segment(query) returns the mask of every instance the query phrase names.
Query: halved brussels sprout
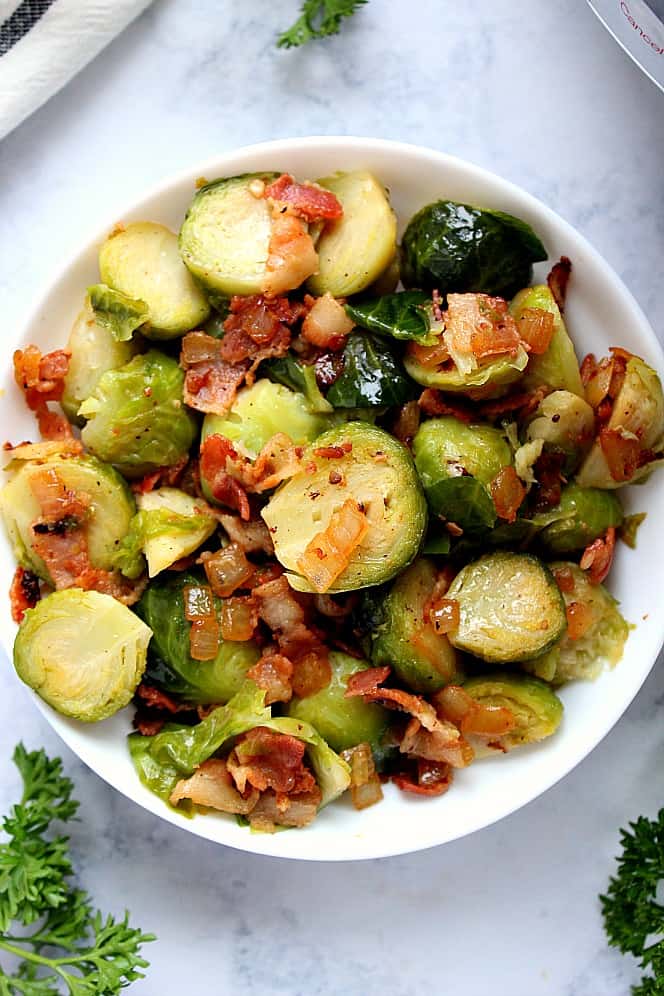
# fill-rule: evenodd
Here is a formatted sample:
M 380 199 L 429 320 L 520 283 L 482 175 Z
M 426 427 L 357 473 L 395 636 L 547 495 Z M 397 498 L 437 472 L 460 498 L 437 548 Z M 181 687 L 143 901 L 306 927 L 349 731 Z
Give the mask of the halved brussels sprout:
M 626 440 L 638 440 L 641 454 L 647 458 L 641 466 L 636 466 L 631 476 L 620 475 L 620 479 L 615 479 L 600 440 L 596 439 L 577 476 L 578 483 L 583 486 L 614 489 L 641 479 L 651 471 L 653 455 L 660 455 L 664 442 L 664 395 L 660 380 L 655 370 L 635 355 L 627 362 L 623 384 L 614 403 L 611 415 L 605 428 Z
M 303 394 L 308 404 L 310 411 L 319 414 L 329 413 L 333 412 L 333 406 L 325 399 L 318 386 L 314 364 L 306 364 L 296 359 L 293 354 L 289 353 L 282 357 L 273 358 L 263 362 L 260 369 L 261 374 L 273 381 L 286 387 L 295 392 Z
M 277 558 L 289 573 L 289 583 L 298 590 L 313 591 L 312 585 L 301 573 L 298 565 L 309 543 L 327 528 L 333 515 L 350 499 L 363 509 L 368 521 L 368 529 L 361 543 L 351 554 L 349 563 L 329 589 L 330 593 L 357 589 L 381 583 L 391 578 L 411 562 L 417 552 L 426 527 L 426 504 L 409 451 L 384 430 L 366 423 L 351 422 L 326 431 L 305 453 L 302 471 L 286 482 L 275 493 L 261 514 L 271 532 Z M 316 454 L 330 447 L 338 447 L 344 454 L 332 458 Z
M 591 446 L 594 435 L 595 421 L 594 413 L 590 405 L 579 395 L 565 390 L 556 390 L 544 398 L 539 405 L 532 419 L 527 425 L 526 436 L 529 441 L 542 440 L 545 448 L 561 451 L 565 454 L 564 472 L 570 474 L 577 468 L 582 458 Z
M 184 373 L 176 361 L 155 350 L 137 356 L 119 369 L 106 371 L 99 380 L 93 394 L 80 405 L 79 413 L 88 420 L 80 436 L 84 444 L 94 455 L 116 467 L 128 478 L 138 478 L 161 467 L 174 464 L 189 452 L 196 435 L 197 425 L 193 414 L 186 409 L 183 402 Z
M 136 352 L 136 345 L 128 341 L 117 341 L 111 332 L 99 323 L 87 297 L 84 307 L 76 319 L 71 330 L 66 348 L 71 353 L 67 374 L 64 381 L 64 389 L 61 404 L 68 419 L 75 424 L 84 425 L 84 419 L 78 416 L 78 410 L 82 402 L 92 394 L 101 376 L 108 370 L 116 369 L 126 364 Z
M 52 593 L 26 612 L 14 643 L 14 665 L 19 677 L 45 701 L 61 714 L 86 722 L 95 722 L 109 717 L 129 703 L 143 675 L 151 630 L 130 609 L 109 595 L 71 588 Z
M 89 498 L 90 504 L 84 521 L 81 525 L 85 534 L 90 561 L 93 567 L 105 570 L 113 569 L 116 548 L 129 529 L 135 510 L 134 498 L 126 483 L 115 470 L 92 457 L 53 457 L 46 461 L 25 461 L 18 467 L 0 493 L 0 507 L 7 532 L 19 562 L 48 582 L 53 583 L 46 566 L 33 547 L 35 536 L 32 526 L 43 514 L 31 487 L 31 479 L 49 469 L 54 470 L 66 489 Z
M 149 321 L 149 312 L 145 302 L 133 299 L 122 293 L 104 284 L 97 284 L 89 287 L 88 292 L 90 303 L 95 315 L 97 322 L 111 333 L 114 339 L 120 342 L 131 340 L 134 332 Z
M 267 200 L 251 193 L 252 182 L 261 181 L 267 184 L 278 177 L 278 173 L 255 173 L 215 180 L 199 189 L 191 202 L 179 235 L 180 252 L 184 263 L 197 280 L 209 290 L 224 295 L 248 295 L 261 293 L 265 276 L 269 245 L 272 231 L 271 211 Z
M 437 633 L 426 615 L 427 604 L 433 597 L 436 580 L 436 571 L 431 561 L 420 557 L 396 580 L 387 595 L 368 592 L 364 599 L 372 599 L 375 604 L 374 618 L 378 624 L 370 635 L 371 643 L 370 653 L 372 664 L 376 666 L 387 664 L 393 668 L 398 678 L 414 691 L 426 694 L 458 681 L 461 672 L 459 657 L 445 635 Z
M 515 357 L 501 357 L 481 365 L 468 373 L 463 373 L 448 359 L 435 366 L 422 363 L 416 351 L 409 347 L 404 356 L 404 365 L 409 375 L 418 383 L 426 387 L 434 387 L 450 393 L 463 393 L 479 399 L 497 396 L 505 391 L 509 385 L 521 377 L 528 364 L 528 354 L 521 346 Z
M 549 347 L 544 354 L 531 356 L 522 383 L 525 391 L 544 385 L 554 390 L 566 390 L 583 398 L 584 394 L 577 357 L 558 306 L 548 286 L 544 285 L 524 288 L 512 300 L 510 310 L 517 323 L 525 309 L 536 309 L 550 312 L 554 317 L 554 331 Z
M 455 523 L 466 531 L 478 532 L 492 527 L 496 519 L 495 506 L 488 490 L 489 486 L 501 470 L 512 463 L 511 449 L 502 431 L 487 425 L 468 425 L 451 416 L 429 419 L 421 425 L 413 441 L 413 450 L 416 468 L 422 482 L 430 508 L 435 514 Z
M 556 562 L 551 565 L 553 572 L 563 571 L 572 582 L 571 590 L 563 590 L 563 597 L 567 611 L 573 621 L 569 632 L 542 658 L 530 661 L 522 666 L 540 677 L 555 684 L 578 679 L 593 680 L 607 667 L 614 667 L 621 659 L 630 628 L 618 609 L 618 604 L 602 584 L 593 584 L 585 573 L 573 562 Z
M 516 721 L 516 726 L 508 733 L 497 738 L 500 748 L 506 750 L 545 739 L 555 733 L 561 722 L 563 714 L 562 702 L 546 683 L 535 678 L 511 674 L 495 674 L 469 679 L 463 686 L 468 695 L 483 705 L 509 709 Z
M 460 293 L 468 291 L 481 292 L 496 296 L 510 297 L 530 280 L 533 263 L 547 258 L 546 250 L 530 226 L 512 215 L 446 200 L 440 200 L 422 208 L 410 221 L 402 238 L 401 251 L 401 272 L 404 286 L 431 290 L 436 288 L 444 295 L 450 292 Z
M 452 645 L 486 661 L 504 663 L 529 659 L 545 653 L 565 633 L 566 619 L 563 599 L 553 576 L 547 567 L 533 555 L 498 551 L 483 556 L 463 568 L 451 584 L 445 597 L 459 602 L 460 625 L 448 634 Z
M 175 488 L 163 487 L 137 496 L 136 501 L 139 510 L 137 531 L 142 541 L 142 549 L 147 561 L 149 578 L 153 577 L 182 558 L 194 552 L 216 529 L 217 523 L 206 504 Z
M 382 738 L 390 722 L 390 713 L 380 705 L 364 702 L 360 696 L 345 698 L 348 680 L 351 675 L 368 667 L 368 663 L 339 652 L 332 652 L 329 656 L 332 673 L 330 684 L 315 694 L 302 699 L 293 698 L 285 710 L 290 717 L 310 723 L 330 745 L 336 751 L 340 751 L 366 741 L 380 754 Z
M 179 254 L 177 236 L 164 226 L 149 222 L 136 222 L 116 229 L 102 245 L 99 254 L 99 266 L 102 282 L 133 300 L 146 303 L 150 322 L 142 330 L 145 335 L 154 339 L 168 339 L 179 336 L 205 321 L 210 311 L 208 301 L 182 262 Z
M 538 541 L 550 554 L 559 555 L 582 549 L 594 540 L 604 535 L 608 527 L 621 525 L 624 517 L 621 505 L 616 495 L 609 491 L 592 488 L 583 488 L 573 482 L 563 488 L 559 505 L 541 516 L 545 519 L 554 519 L 539 533 Z
M 318 272 L 309 278 L 307 285 L 311 293 L 320 296 L 329 291 L 334 297 L 346 297 L 366 289 L 390 265 L 396 250 L 396 219 L 384 188 L 372 174 L 365 170 L 339 174 L 317 181 L 321 186 L 333 192 L 343 206 L 343 218 L 326 225 L 316 244 L 319 260 Z
M 184 587 L 206 584 L 199 576 L 186 572 L 171 572 L 150 583 L 136 606 L 136 611 L 153 631 L 148 657 L 147 676 L 166 691 L 179 695 L 185 700 L 196 704 L 225 703 L 242 687 L 248 669 L 260 658 L 260 652 L 253 641 L 238 642 L 221 640 L 215 660 L 200 662 L 190 656 L 190 623 L 185 619 Z M 215 599 L 215 610 L 219 612 L 221 600 Z

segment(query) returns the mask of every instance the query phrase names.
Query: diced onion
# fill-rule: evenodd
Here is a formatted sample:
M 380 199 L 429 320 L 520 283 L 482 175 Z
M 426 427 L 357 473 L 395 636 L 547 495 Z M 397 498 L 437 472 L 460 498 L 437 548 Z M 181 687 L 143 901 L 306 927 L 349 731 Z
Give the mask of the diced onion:
M 303 555 L 298 562 L 298 568 L 318 593 L 325 593 L 343 572 L 349 564 L 352 552 L 360 545 L 368 529 L 368 520 L 365 514 L 359 510 L 357 503 L 349 498 L 338 511 L 333 514 L 327 529 L 315 535 L 306 548 Z
M 554 317 L 551 312 L 536 308 L 525 308 L 520 315 L 517 328 L 519 336 L 529 347 L 531 353 L 537 355 L 544 354 L 549 347 L 554 331 Z
M 220 613 L 221 629 L 221 634 L 224 640 L 236 642 L 242 642 L 251 639 L 254 633 L 257 622 L 257 612 L 254 601 L 251 597 L 235 597 L 227 598 L 222 601 Z
M 188 585 L 183 588 L 184 607 L 185 617 L 190 622 L 204 619 L 215 618 L 215 612 L 213 599 L 211 590 L 208 586 Z
M 226 547 L 212 554 L 204 553 L 201 558 L 207 578 L 213 591 L 217 596 L 225 598 L 231 595 L 239 588 L 245 585 L 254 572 L 253 566 L 247 559 L 243 550 L 235 543 L 231 543 Z
M 190 654 L 192 659 L 200 661 L 214 660 L 218 652 L 220 635 L 219 624 L 215 618 L 206 617 L 193 620 L 190 631 Z

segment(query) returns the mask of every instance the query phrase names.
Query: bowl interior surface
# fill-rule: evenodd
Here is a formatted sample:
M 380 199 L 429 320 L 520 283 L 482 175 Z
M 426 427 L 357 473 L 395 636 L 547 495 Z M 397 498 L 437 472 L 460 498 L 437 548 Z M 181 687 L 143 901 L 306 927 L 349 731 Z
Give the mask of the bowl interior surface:
M 627 511 L 647 511 L 635 552 L 619 544 L 610 585 L 628 621 L 634 624 L 621 664 L 592 683 L 573 683 L 560 692 L 566 712 L 560 732 L 549 740 L 500 758 L 479 762 L 457 774 L 451 791 L 436 800 L 408 797 L 389 784 L 382 803 L 358 814 L 345 799 L 325 809 L 308 829 L 284 833 L 256 835 L 237 825 L 232 817 L 208 815 L 188 819 L 171 811 L 138 782 L 124 741 L 132 720 L 129 709 L 102 723 L 90 726 L 66 720 L 26 690 L 67 745 L 108 783 L 154 814 L 202 837 L 251 852 L 308 860 L 341 860 L 371 858 L 419 850 L 458 838 L 495 822 L 538 796 L 578 764 L 613 726 L 637 692 L 652 667 L 664 637 L 664 621 L 659 610 L 660 593 L 664 587 L 664 559 L 658 553 L 660 536 L 656 509 L 664 500 L 664 473 L 622 493 Z M 616 274 L 574 229 L 530 195 L 482 169 L 437 152 L 393 142 L 345 138 L 312 138 L 274 142 L 246 148 L 199 165 L 161 185 L 120 217 L 110 218 L 81 252 L 65 266 L 9 344 L 12 348 L 33 341 L 45 351 L 65 344 L 71 324 L 81 308 L 86 287 L 98 281 L 97 249 L 116 221 L 145 220 L 159 221 L 177 231 L 200 177 L 213 178 L 266 168 L 292 172 L 301 178 L 325 176 L 336 170 L 369 168 L 387 185 L 402 228 L 416 210 L 436 198 L 450 198 L 513 213 L 529 222 L 543 240 L 552 262 L 564 253 L 572 259 L 574 268 L 565 316 L 580 359 L 589 350 L 603 355 L 611 345 L 620 345 L 642 356 L 661 372 L 664 368 L 662 351 L 647 320 Z M 7 361 L 2 372 L 0 406 L 4 437 L 14 442 L 36 437 L 36 425 L 24 404 Z M 0 616 L 0 640 L 10 659 L 15 631 L 7 604 Z M 4 533 L 0 542 L 1 575 L 10 579 L 16 565 Z M 544 280 L 550 264 L 537 266 L 535 279 Z

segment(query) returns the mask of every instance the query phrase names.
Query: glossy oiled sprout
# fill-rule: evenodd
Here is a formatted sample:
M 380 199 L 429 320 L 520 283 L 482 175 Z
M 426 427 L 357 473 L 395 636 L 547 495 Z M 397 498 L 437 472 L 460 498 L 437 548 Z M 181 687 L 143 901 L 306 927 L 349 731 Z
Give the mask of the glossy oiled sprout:
M 482 705 L 509 710 L 515 722 L 511 729 L 491 742 L 490 750 L 506 750 L 543 740 L 556 732 L 562 720 L 563 706 L 559 698 L 543 681 L 522 675 L 506 674 L 491 674 L 467 680 L 463 689 L 474 699 Z
M 539 285 L 521 290 L 514 298 L 510 306 L 510 310 L 517 323 L 526 309 L 535 309 L 552 313 L 554 321 L 553 335 L 547 350 L 543 355 L 531 355 L 522 383 L 524 390 L 545 386 L 550 389 L 568 391 L 583 398 L 584 394 L 576 353 L 560 311 L 551 291 L 547 285 Z
M 569 391 L 557 390 L 548 395 L 542 400 L 526 430 L 526 436 L 529 441 L 542 440 L 544 449 L 563 452 L 565 460 L 563 469 L 566 474 L 573 473 L 592 444 L 595 427 L 595 417 L 591 407 L 584 399 Z
M 624 519 L 621 503 L 613 492 L 592 488 L 583 488 L 573 482 L 563 487 L 559 506 L 534 518 L 550 523 L 537 535 L 540 545 L 550 554 L 559 555 L 583 549 L 594 540 L 604 535 L 609 527 L 619 527 Z

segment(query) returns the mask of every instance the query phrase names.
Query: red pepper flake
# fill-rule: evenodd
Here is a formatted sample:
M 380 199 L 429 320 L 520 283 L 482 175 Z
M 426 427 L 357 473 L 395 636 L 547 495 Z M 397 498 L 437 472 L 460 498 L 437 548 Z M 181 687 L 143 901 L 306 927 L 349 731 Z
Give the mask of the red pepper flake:
M 326 459 L 340 459 L 352 451 L 352 442 L 346 441 L 338 445 L 333 445 L 315 448 L 313 451 L 314 455 Z

